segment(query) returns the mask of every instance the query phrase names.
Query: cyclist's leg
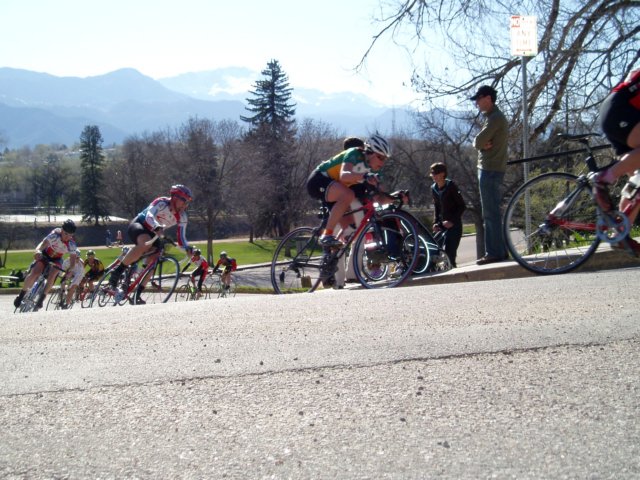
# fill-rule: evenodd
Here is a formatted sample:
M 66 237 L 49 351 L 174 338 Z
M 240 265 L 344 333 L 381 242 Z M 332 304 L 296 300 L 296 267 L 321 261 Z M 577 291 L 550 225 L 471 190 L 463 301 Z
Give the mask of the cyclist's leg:
M 137 222 L 133 222 L 129 225 L 128 234 L 133 241 L 134 247 L 129 250 L 119 265 L 114 270 L 111 275 L 110 283 L 112 287 L 115 287 L 124 270 L 134 263 L 138 261 L 143 254 L 153 247 L 145 244 L 152 238 L 152 234 L 142 226 L 144 225 Z
M 334 181 L 328 186 L 326 193 L 326 201 L 333 204 L 330 211 L 324 231 L 321 235 L 333 236 L 333 231 L 346 213 L 355 197 L 353 190 L 338 182 Z

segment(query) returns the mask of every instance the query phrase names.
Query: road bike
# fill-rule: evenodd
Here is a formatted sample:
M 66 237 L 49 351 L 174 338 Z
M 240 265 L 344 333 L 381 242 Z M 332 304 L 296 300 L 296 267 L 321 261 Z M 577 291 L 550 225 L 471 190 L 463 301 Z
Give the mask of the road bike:
M 69 287 L 68 282 L 64 281 L 59 286 L 57 289 L 51 291 L 48 297 L 46 308 L 46 310 L 71 309 L 76 301 L 77 293 L 73 297 L 70 304 L 66 304 L 66 299 Z
M 108 305 L 122 305 L 128 302 L 133 305 L 160 303 L 165 303 L 170 299 L 176 288 L 180 275 L 180 269 L 178 260 L 171 256 L 164 254 L 166 243 L 176 245 L 173 241 L 167 238 L 160 238 L 156 235 L 146 243 L 151 245 L 158 241 L 158 247 L 144 254 L 139 260 L 128 267 L 117 281 L 114 289 L 110 284 L 110 280 L 116 267 L 122 260 L 123 256 L 114 262 L 108 269 L 99 282 L 92 297 L 92 303 L 102 307 Z
M 176 302 L 185 301 L 194 301 L 204 299 L 209 299 L 211 296 L 211 290 L 206 281 L 203 283 L 201 292 L 198 289 L 195 280 L 191 275 L 188 275 L 188 279 L 187 283 L 178 287 L 174 294 L 174 299 Z
M 15 308 L 14 313 L 25 313 L 39 310 L 38 303 L 43 303 L 47 287 L 49 272 L 50 274 L 52 267 L 62 272 L 64 272 L 61 268 L 43 254 L 41 261 L 45 262 L 45 267 L 29 290 L 24 296 L 19 306 Z
M 583 145 L 587 153 L 583 159 L 588 171 L 577 176 L 571 173 L 557 172 L 546 173 L 529 180 L 515 192 L 506 209 L 503 224 L 504 237 L 510 254 L 522 267 L 538 274 L 557 274 L 571 271 L 583 264 L 593 255 L 601 241 L 630 250 L 627 244 L 631 227 L 627 215 L 639 202 L 637 186 L 631 190 L 632 203 L 623 211 L 602 212 L 594 199 L 593 186 L 595 174 L 611 166 L 598 167 L 589 140 L 599 134 L 588 133 L 580 135 L 560 134 L 560 138 Z
M 271 265 L 271 282 L 276 294 L 312 292 L 321 286 L 326 287 L 333 286 L 339 261 L 344 261 L 349 253 L 354 256 L 353 266 L 356 278 L 365 288 L 388 288 L 400 285 L 412 274 L 419 256 L 421 242 L 412 216 L 401 210 L 402 202 L 400 193 L 386 194 L 371 188 L 366 197 L 362 199 L 362 206 L 345 213 L 345 216 L 362 213 L 362 219 L 354 232 L 346 240 L 345 244 L 338 248 L 323 248 L 318 241 L 328 219 L 329 211 L 328 206 L 322 205 L 320 214 L 321 222 L 318 227 L 298 227 L 284 237 L 276 248 Z M 383 208 L 373 201 L 376 194 L 388 196 L 394 202 Z M 429 255 L 429 251 L 426 247 L 421 255 Z
M 223 272 L 214 272 L 211 276 L 213 284 L 211 288 L 212 295 L 216 293 L 218 298 L 235 297 L 237 290 L 237 284 L 234 275 L 230 273 L 230 282 L 228 288 L 222 280 Z M 215 280 L 212 279 L 215 277 Z

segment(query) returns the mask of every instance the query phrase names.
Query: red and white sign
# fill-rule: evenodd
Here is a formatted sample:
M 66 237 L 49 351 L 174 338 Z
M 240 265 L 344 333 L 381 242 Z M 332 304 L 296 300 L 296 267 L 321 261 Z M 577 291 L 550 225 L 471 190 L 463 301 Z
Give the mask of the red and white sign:
M 528 16 L 512 15 L 510 28 L 511 36 L 511 55 L 516 56 L 536 56 L 538 52 L 537 37 L 537 16 Z

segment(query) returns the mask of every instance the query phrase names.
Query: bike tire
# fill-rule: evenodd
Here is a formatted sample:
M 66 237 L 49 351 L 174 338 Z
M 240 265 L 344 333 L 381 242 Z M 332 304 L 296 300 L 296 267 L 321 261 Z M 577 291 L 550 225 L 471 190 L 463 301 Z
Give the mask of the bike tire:
M 303 293 L 313 291 L 320 281 L 320 277 L 322 262 L 323 250 L 318 241 L 319 235 L 317 228 L 307 227 L 299 227 L 286 234 L 276 248 L 271 265 L 271 281 L 274 291 L 278 294 Z
M 92 307 L 96 305 L 99 307 L 111 306 L 115 306 L 119 304 L 115 301 L 114 290 L 110 285 L 111 276 L 115 267 L 114 267 L 107 270 L 96 286 L 92 295 L 91 296 L 91 301 L 90 306 Z
M 419 247 L 418 258 L 416 262 L 415 266 L 413 270 L 413 274 L 418 275 L 426 273 L 428 269 L 431 262 L 431 256 L 429 247 L 428 243 L 426 239 L 423 235 L 419 235 Z
M 135 304 L 151 304 L 164 303 L 168 302 L 177 287 L 180 275 L 180 266 L 178 260 L 170 256 L 164 256 L 159 258 L 152 272 L 151 277 L 142 291 L 139 296 L 134 292 L 131 293 Z
M 47 300 L 46 309 L 47 311 L 52 310 L 56 310 L 60 309 L 60 304 L 61 300 L 64 295 L 64 289 L 60 288 L 54 292 L 50 292 Z
M 592 194 L 590 185 L 575 175 L 561 172 L 552 172 L 535 177 L 523 185 L 515 192 L 508 205 L 504 215 L 503 230 L 506 246 L 513 259 L 526 269 L 538 274 L 558 274 L 572 271 L 588 260 L 596 250 L 600 242 L 597 233 L 598 210 Z M 564 199 L 571 194 L 573 198 L 571 205 L 554 219 L 548 215 Z
M 232 277 L 230 282 L 229 289 L 225 289 L 225 287 L 221 282 L 218 289 L 218 298 L 235 297 L 236 293 L 237 286 L 234 278 Z
M 188 301 L 192 300 L 193 295 L 189 286 L 190 285 L 182 285 L 176 289 L 174 296 L 174 302 L 181 302 Z
M 391 288 L 401 285 L 412 274 L 419 256 L 420 246 L 419 238 L 415 224 L 411 216 L 401 211 L 391 211 L 384 213 L 371 221 L 361 232 L 355 242 L 351 254 L 355 255 L 354 262 L 354 271 L 357 279 L 366 288 Z M 370 246 L 373 237 L 374 249 Z

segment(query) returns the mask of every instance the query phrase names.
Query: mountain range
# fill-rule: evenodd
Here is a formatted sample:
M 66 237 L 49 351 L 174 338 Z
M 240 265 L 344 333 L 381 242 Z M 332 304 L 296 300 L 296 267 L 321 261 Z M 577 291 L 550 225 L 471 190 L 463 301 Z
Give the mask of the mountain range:
M 0 69 L 0 138 L 8 148 L 55 143 L 69 145 L 76 144 L 85 125 L 98 125 L 102 134 L 105 146 L 121 143 L 128 136 L 179 126 L 190 117 L 239 120 L 240 115 L 247 115 L 246 102 L 260 74 L 244 68 L 228 68 L 196 73 L 187 73 L 173 77 L 155 80 L 133 69 L 121 69 L 103 75 L 83 78 L 75 77 L 59 77 L 44 73 L 5 67 Z M 296 105 L 296 119 L 310 118 L 327 123 L 345 135 L 364 135 L 372 131 L 391 132 L 393 128 L 403 128 L 412 124 L 410 108 L 406 107 L 392 108 L 378 104 L 364 95 L 348 92 L 329 94 L 316 90 L 297 88 L 291 84 L 293 101 Z

